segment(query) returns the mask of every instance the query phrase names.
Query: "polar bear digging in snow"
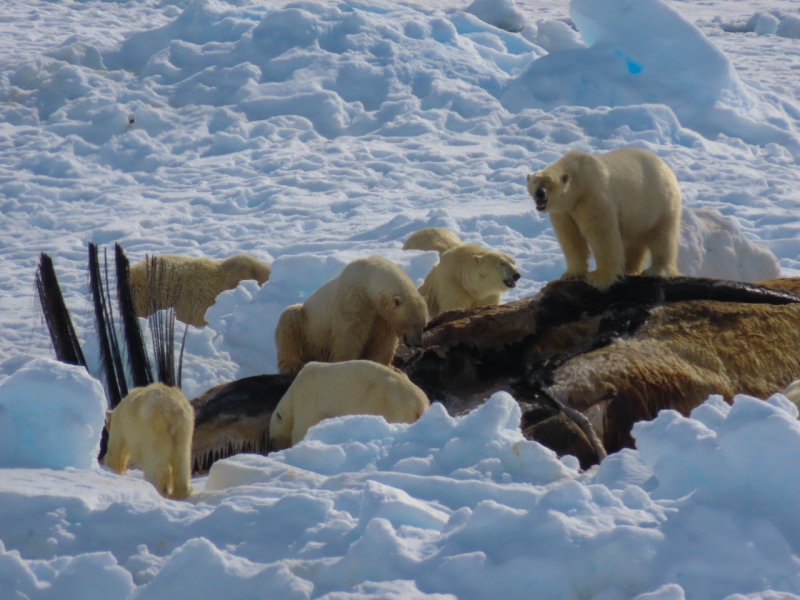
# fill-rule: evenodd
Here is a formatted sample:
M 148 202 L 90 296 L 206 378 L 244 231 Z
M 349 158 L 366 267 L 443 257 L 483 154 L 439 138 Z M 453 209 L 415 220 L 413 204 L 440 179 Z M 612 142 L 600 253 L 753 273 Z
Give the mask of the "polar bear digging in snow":
M 408 345 L 420 345 L 427 318 L 425 302 L 410 279 L 397 265 L 382 257 L 375 255 L 349 262 L 339 276 L 327 282 L 308 297 L 304 303 L 287 307 L 280 316 L 275 333 L 278 368 L 280 373 L 297 373 L 309 361 L 331 362 L 364 359 L 387 365 L 392 362 L 399 338 L 404 338 Z
M 191 470 L 191 444 L 194 425 L 194 410 L 179 388 L 154 383 L 148 386 L 133 389 L 116 408 L 106 412 L 106 428 L 109 434 L 107 450 L 103 463 L 121 476 L 126 470 L 130 459 L 142 468 L 146 480 L 155 486 L 162 496 L 182 500 L 193 492 L 190 484 Z
M 354 360 L 331 364 L 310 361 L 305 365 L 276 407 L 271 418 L 269 433 L 271 449 L 277 450 L 296 444 L 304 438 L 308 429 L 326 418 L 347 415 L 363 414 L 383 416 L 389 423 L 414 423 L 429 406 L 429 401 L 425 394 L 403 374 L 392 368 L 371 361 Z
M 515 287 L 520 277 L 514 259 L 503 253 L 483 248 L 473 244 L 464 244 L 453 231 L 441 228 L 426 228 L 411 234 L 402 249 L 435 250 L 440 253 L 440 262 L 429 273 L 419 291 L 425 298 L 430 316 L 434 318 L 444 311 L 501 304 L 501 294 Z
M 174 307 L 176 319 L 197 327 L 207 325 L 204 316 L 207 309 L 215 303 L 218 295 L 224 291 L 236 288 L 242 280 L 254 279 L 262 286 L 269 278 L 271 273 L 269 265 L 249 255 L 238 254 L 222 260 L 171 255 L 163 255 L 141 261 L 130 267 L 131 290 L 137 317 L 147 317 L 159 310 Z M 156 289 L 149 290 L 150 285 Z
M 637 275 L 671 277 L 679 274 L 676 264 L 681 208 L 680 189 L 675 175 L 665 163 L 653 153 L 637 148 L 623 148 L 598 155 L 592 155 L 573 150 L 539 172 L 527 175 L 527 188 L 534 200 L 538 211 L 549 214 L 553 228 L 566 260 L 567 268 L 562 278 L 584 278 L 594 287 L 605 290 L 623 275 Z M 596 270 L 588 273 L 588 262 L 590 249 L 597 264 Z M 648 249 L 653 265 L 641 272 Z

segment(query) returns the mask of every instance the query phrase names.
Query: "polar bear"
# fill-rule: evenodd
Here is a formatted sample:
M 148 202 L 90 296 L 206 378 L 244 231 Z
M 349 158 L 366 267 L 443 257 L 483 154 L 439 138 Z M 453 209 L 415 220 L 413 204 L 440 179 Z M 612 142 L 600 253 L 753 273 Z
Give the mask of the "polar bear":
M 787 387 L 782 393 L 783 395 L 795 404 L 800 411 L 800 380 L 796 380 L 791 383 Z
M 130 268 L 131 291 L 136 312 L 139 317 L 147 317 L 159 310 L 174 307 L 176 318 L 185 323 L 199 327 L 207 324 L 204 318 L 206 310 L 215 303 L 217 296 L 224 291 L 236 288 L 242 280 L 255 279 L 261 286 L 269 279 L 271 271 L 269 265 L 249 255 L 238 254 L 222 260 L 171 255 L 163 255 L 141 261 Z
M 402 250 L 412 250 L 437 251 L 440 255 L 445 251 L 462 243 L 461 239 L 453 232 L 445 228 L 429 227 L 417 231 L 411 234 L 403 246 Z
M 549 214 L 553 228 L 566 260 L 567 269 L 561 278 L 584 278 L 594 287 L 605 290 L 623 275 L 639 275 L 669 277 L 679 275 L 676 263 L 681 210 L 681 194 L 677 179 L 668 166 L 653 153 L 637 148 L 622 148 L 596 156 L 573 150 L 539 172 L 527 175 L 527 188 L 534 200 L 538 211 Z M 588 273 L 588 261 L 590 249 L 597 264 L 596 270 Z M 652 265 L 642 273 L 642 266 L 649 249 Z
M 190 484 L 191 468 L 191 445 L 194 426 L 194 410 L 179 388 L 154 383 L 150 385 L 133 389 L 116 407 L 106 412 L 106 429 L 108 433 L 108 444 L 103 463 L 117 473 L 122 474 L 126 471 L 130 458 L 142 468 L 145 479 L 155 486 L 162 496 L 175 499 L 184 499 L 193 492 Z
M 309 361 L 332 362 L 360 359 L 366 359 L 387 365 L 391 363 L 400 336 L 410 345 L 420 345 L 427 318 L 425 302 L 410 279 L 397 265 L 382 257 L 375 255 L 353 261 L 346 266 L 339 276 L 327 282 L 307 298 L 305 302 L 287 307 L 280 316 L 275 333 L 278 368 L 280 373 L 297 373 Z
M 271 419 L 269 433 L 271 449 L 278 450 L 295 444 L 304 438 L 308 429 L 326 418 L 347 415 L 363 414 L 383 416 L 389 423 L 414 423 L 429 406 L 429 401 L 424 392 L 409 380 L 406 375 L 390 367 L 366 360 L 353 360 L 337 363 L 309 362 L 304 366 L 274 410 Z
M 419 289 L 426 302 L 429 314 L 433 319 L 444 311 L 501 304 L 501 294 L 515 287 L 521 273 L 516 269 L 514 259 L 503 253 L 483 248 L 473 244 L 460 243 L 440 253 L 440 262 L 430 272 Z

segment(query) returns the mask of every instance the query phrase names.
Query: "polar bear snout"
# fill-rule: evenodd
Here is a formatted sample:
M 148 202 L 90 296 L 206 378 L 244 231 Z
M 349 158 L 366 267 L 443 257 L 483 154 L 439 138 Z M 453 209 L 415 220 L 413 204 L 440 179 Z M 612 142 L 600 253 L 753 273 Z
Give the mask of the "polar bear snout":
M 502 282 L 509 288 L 514 288 L 516 285 L 516 283 L 521 277 L 520 273 L 515 270 L 513 274 L 510 278 L 505 278 Z
M 546 209 L 548 200 L 547 196 L 547 192 L 543 186 L 539 186 L 535 191 L 534 196 L 535 204 L 538 211 L 543 211 Z
M 420 330 L 411 332 L 404 335 L 403 340 L 406 346 L 411 348 L 418 347 L 422 346 L 422 330 Z

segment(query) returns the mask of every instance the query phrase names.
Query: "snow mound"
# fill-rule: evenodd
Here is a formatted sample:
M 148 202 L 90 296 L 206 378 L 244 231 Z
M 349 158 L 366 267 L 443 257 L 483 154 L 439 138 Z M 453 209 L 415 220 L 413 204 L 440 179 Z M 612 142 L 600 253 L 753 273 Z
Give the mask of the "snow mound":
M 483 21 L 501 29 L 511 32 L 521 32 L 526 26 L 524 15 L 517 9 L 513 0 L 474 0 L 464 11 L 474 15 Z
M 534 61 L 509 85 L 501 98 L 502 105 L 514 113 L 529 108 L 551 109 L 563 104 L 592 107 L 649 104 L 667 104 L 683 124 L 711 139 L 722 133 L 756 144 L 780 143 L 800 154 L 800 142 L 795 135 L 765 119 L 761 113 L 765 109 L 750 90 L 739 80 L 729 59 L 693 25 L 660 0 L 572 0 L 570 13 L 587 48 L 556 51 Z
M 744 234 L 735 218 L 723 215 L 715 208 L 703 208 L 699 209 L 683 208 L 682 213 L 679 243 L 678 270 L 683 274 L 700 277 L 706 277 L 748 282 L 761 281 L 780 277 L 780 266 L 776 257 L 768 248 L 747 238 Z
M 776 29 L 776 34 L 781 37 L 793 39 L 800 39 L 800 16 L 788 15 L 782 19 Z
M 105 421 L 106 399 L 101 384 L 82 367 L 71 366 L 46 358 L 40 358 L 29 362 L 0 384 L 0 467 L 29 467 L 62 469 L 68 467 L 88 469 L 97 464 L 100 437 Z
M 528 599 L 533 588 L 541 598 L 724 598 L 739 592 L 751 598 L 800 593 L 800 569 L 795 558 L 800 536 L 795 507 L 800 500 L 800 484 L 793 475 L 800 460 L 800 426 L 797 408 L 779 393 L 765 401 L 738 395 L 730 405 L 713 395 L 687 418 L 670 409 L 634 427 L 637 449 L 625 449 L 608 457 L 599 467 L 579 474 L 575 458 L 560 459 L 539 444 L 524 439 L 519 429 L 520 409 L 511 396 L 498 392 L 480 409 L 453 419 L 436 403 L 414 425 L 390 424 L 375 416 L 330 419 L 309 430 L 309 437 L 295 447 L 269 456 L 240 455 L 215 463 L 207 479 L 196 478 L 192 503 L 163 500 L 136 476 L 119 477 L 102 471 L 31 471 L 15 470 L 0 478 L 0 522 L 5 523 L 0 555 L 0 589 L 10 588 L 33 598 L 46 598 L 50 585 L 59 598 L 161 598 L 181 596 L 204 599 L 269 595 L 284 598 L 395 598 Z
M 800 39 L 800 17 L 793 15 L 781 15 L 778 10 L 769 12 L 756 12 L 744 23 L 722 23 L 720 27 L 724 31 L 731 33 L 755 33 L 759 35 L 775 34 L 781 37 L 796 39 Z
M 776 33 L 780 20 L 770 13 L 764 13 L 758 16 L 754 29 L 754 32 L 758 35 L 768 35 Z
M 311 429 L 303 442 L 275 456 L 274 460 L 293 466 L 327 475 L 374 469 L 407 473 L 419 476 L 444 476 L 456 479 L 503 482 L 524 482 L 541 485 L 574 475 L 579 465 L 572 456 L 560 461 L 553 452 L 537 443 L 525 439 L 519 431 L 520 408 L 517 402 L 504 391 L 495 394 L 481 407 L 457 419 L 450 417 L 440 403 L 434 403 L 414 425 L 388 424 L 379 416 L 350 416 L 342 419 L 326 420 Z
M 575 49 L 584 48 L 585 46 L 581 39 L 580 35 L 565 22 L 557 20 L 540 21 L 537 25 L 537 34 L 535 40 L 538 45 L 548 51 L 549 53 Z

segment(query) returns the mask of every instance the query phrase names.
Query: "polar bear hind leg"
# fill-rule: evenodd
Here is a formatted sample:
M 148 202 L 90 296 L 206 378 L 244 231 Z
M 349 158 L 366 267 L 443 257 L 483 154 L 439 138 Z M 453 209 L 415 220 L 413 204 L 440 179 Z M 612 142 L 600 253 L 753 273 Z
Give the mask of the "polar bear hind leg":
M 191 432 L 189 432 L 189 438 L 188 442 L 182 439 L 175 446 L 169 460 L 172 477 L 172 489 L 170 497 L 174 499 L 183 499 L 191 495 L 193 488 L 190 483 L 191 477 Z
M 279 372 L 283 374 L 293 374 L 299 372 L 307 361 L 304 361 L 306 341 L 303 308 L 301 303 L 286 308 L 280 316 L 275 333 L 275 341 L 277 353 L 277 364 Z
M 172 492 L 172 471 L 170 463 L 170 455 L 164 453 L 163 448 L 157 448 L 154 446 L 144 450 L 141 466 L 143 470 L 144 479 L 154 485 L 160 494 L 164 497 L 170 497 Z
M 625 275 L 638 275 L 642 273 L 642 269 L 648 249 L 646 244 L 637 241 L 636 243 L 628 243 L 625 248 Z
M 674 277 L 680 274 L 677 268 L 677 261 L 678 247 L 677 243 L 679 223 L 679 219 L 672 219 L 662 227 L 656 228 L 649 240 L 648 244 L 652 259 L 652 266 L 645 270 L 641 275 L 656 277 Z

